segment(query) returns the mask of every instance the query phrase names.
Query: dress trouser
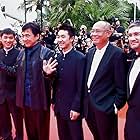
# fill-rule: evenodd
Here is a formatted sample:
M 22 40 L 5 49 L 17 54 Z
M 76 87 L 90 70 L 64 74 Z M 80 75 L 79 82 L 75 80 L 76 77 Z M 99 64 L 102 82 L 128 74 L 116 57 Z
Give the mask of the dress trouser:
M 10 113 L 11 113 L 13 120 L 16 131 L 16 137 L 13 139 L 18 140 L 23 140 L 23 116 L 22 109 L 21 109 L 17 107 L 15 101 L 16 103 L 15 99 L 8 99 L 2 104 L 0 104 L 0 139 L 9 140 L 13 140 L 12 133 L 12 123 Z
M 109 114 L 106 113 L 98 110 L 89 102 L 88 109 L 88 113 L 86 117 L 86 121 L 89 128 L 93 135 L 94 139 L 95 140 L 118 140 L 118 121 L 117 116 L 114 112 Z
M 81 140 L 85 139 L 83 137 L 82 120 L 70 121 L 72 120 L 65 120 L 59 115 L 56 116 L 57 120 L 57 124 L 58 132 L 59 140 Z
M 24 116 L 25 124 L 28 140 L 49 140 L 49 136 L 50 120 L 50 111 L 40 110 L 35 111 L 27 107 L 25 107 L 24 112 Z

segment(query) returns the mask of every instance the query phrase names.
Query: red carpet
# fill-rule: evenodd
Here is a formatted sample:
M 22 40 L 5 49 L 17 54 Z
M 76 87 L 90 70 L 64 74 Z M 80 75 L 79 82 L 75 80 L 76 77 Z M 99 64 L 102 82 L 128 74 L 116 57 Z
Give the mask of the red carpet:
M 124 140 L 124 135 L 123 137 L 124 133 L 124 129 L 125 119 L 127 107 L 127 105 L 125 105 L 125 107 L 121 110 L 119 112 L 119 121 L 118 125 L 119 131 L 119 140 Z M 50 140 L 58 140 L 57 130 L 56 121 L 54 115 L 54 114 L 55 113 L 51 112 L 51 118 L 50 133 Z M 84 133 L 85 140 L 93 140 L 92 136 L 88 128 L 87 127 L 86 123 L 84 122 L 86 121 L 83 121 L 83 125 Z M 24 128 L 24 132 L 25 134 L 24 136 L 24 140 L 28 140 L 27 139 L 26 133 Z M 15 129 L 13 127 L 13 136 L 14 134 Z

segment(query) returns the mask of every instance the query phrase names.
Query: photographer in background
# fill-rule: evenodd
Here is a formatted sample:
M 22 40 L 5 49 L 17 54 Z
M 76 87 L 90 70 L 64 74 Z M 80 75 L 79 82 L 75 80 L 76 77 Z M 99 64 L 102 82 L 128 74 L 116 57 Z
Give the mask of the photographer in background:
M 111 24 L 112 30 L 112 34 L 110 38 L 110 42 L 112 42 L 112 44 L 118 47 L 123 48 L 123 39 L 125 36 L 125 29 L 121 24 L 119 19 L 118 18 L 114 18 L 113 16 L 112 21 L 112 26 Z
M 120 20 L 117 18 L 113 17 L 112 20 L 112 27 L 114 28 L 115 32 L 120 34 L 120 35 L 125 33 L 125 29 L 121 24 Z
M 87 45 L 86 40 L 90 35 L 87 31 L 87 27 L 85 25 L 81 25 L 79 33 L 77 45 L 75 46 L 76 50 L 77 50 L 85 54 L 86 52 L 86 47 Z
M 48 48 L 52 50 L 54 50 L 55 46 L 54 41 L 56 37 L 52 29 L 52 28 L 47 25 L 44 27 L 44 28 L 42 33 L 41 33 L 43 44 L 44 45 Z

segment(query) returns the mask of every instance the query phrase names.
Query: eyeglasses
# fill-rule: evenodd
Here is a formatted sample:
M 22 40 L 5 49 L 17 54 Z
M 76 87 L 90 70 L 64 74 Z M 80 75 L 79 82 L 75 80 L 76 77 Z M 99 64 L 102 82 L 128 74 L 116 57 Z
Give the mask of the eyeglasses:
M 98 34 L 103 33 L 109 30 L 103 30 L 97 29 L 93 29 L 89 32 L 92 33 L 97 33 Z

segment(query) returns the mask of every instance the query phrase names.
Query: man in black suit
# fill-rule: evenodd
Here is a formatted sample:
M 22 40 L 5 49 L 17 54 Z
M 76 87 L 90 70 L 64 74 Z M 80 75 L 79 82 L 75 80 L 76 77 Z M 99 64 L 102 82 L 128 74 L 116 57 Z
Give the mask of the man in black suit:
M 128 84 L 127 82 L 128 88 L 128 108 L 126 116 L 125 133 L 125 140 L 138 140 L 140 136 L 140 93 L 139 95 L 140 91 L 140 57 L 137 57 L 137 58 L 133 60 L 131 65 L 130 68 L 128 75 Z M 138 22 L 131 23 L 129 27 L 128 28 L 128 36 L 130 47 L 136 52 L 137 56 L 140 56 L 140 21 Z
M 22 38 L 24 45 L 25 49 L 21 50 L 17 62 L 18 68 L 17 66 L 17 71 L 16 76 L 17 74 L 16 92 L 17 98 L 16 102 L 19 107 L 23 108 L 24 112 L 24 117 L 26 130 L 27 132 L 28 140 L 49 140 L 49 134 L 50 114 L 50 108 L 51 84 L 48 78 L 44 79 L 49 73 L 44 74 L 43 69 L 43 60 L 44 60 L 48 61 L 48 65 L 51 61 L 51 60 L 54 56 L 54 52 L 47 48 L 41 45 L 39 41 L 40 35 L 40 27 L 36 23 L 30 22 L 25 24 L 22 28 Z M 52 70 L 51 72 L 55 71 L 55 69 L 50 69 Z M 51 68 L 55 67 L 55 63 Z
M 11 113 L 14 123 L 16 131 L 16 135 L 15 140 L 23 140 L 23 121 L 22 110 L 16 106 L 16 78 L 12 76 L 9 75 L 3 71 L 0 71 L 0 139 L 9 140 L 13 140 L 12 133 L 12 125 L 10 113 Z M 5 28 L 7 29 L 2 30 L 1 35 L 1 40 L 3 47 L 4 48 L 0 49 L 0 60 L 9 66 L 13 66 L 16 62 L 17 57 L 19 53 L 19 50 L 15 49 L 13 43 L 14 45 L 15 39 L 15 32 L 9 28 Z
M 16 102 L 17 106 L 22 108 L 24 113 L 23 114 L 28 140 L 49 140 L 49 135 L 50 113 L 50 108 L 51 84 L 49 79 L 49 75 L 53 73 L 56 69 L 55 66 L 57 65 L 56 60 L 52 61 L 54 56 L 54 52 L 47 48 L 41 45 L 39 41 L 40 35 L 40 26 L 33 22 L 30 22 L 25 24 L 22 28 L 22 39 L 24 44 L 24 48 L 20 51 L 19 55 L 18 55 L 16 64 L 12 67 L 8 66 L 1 62 L 0 65 L 0 69 L 12 75 L 16 75 L 17 80 L 16 81 Z M 43 66 L 43 65 L 43 60 L 45 60 L 49 62 Z M 45 69 L 45 74 L 43 70 L 43 69 Z
M 81 52 L 74 50 L 73 46 L 73 42 L 75 33 L 74 28 L 71 26 L 66 24 L 62 24 L 59 28 L 58 34 L 57 35 L 57 39 L 59 47 L 61 51 L 57 58 L 58 63 L 57 72 L 57 76 L 54 83 L 53 92 L 53 99 L 54 109 L 57 121 L 58 132 L 59 138 L 61 140 L 83 140 L 82 119 L 82 86 L 84 67 L 85 61 L 85 57 Z
M 94 137 L 94 140 L 118 140 L 117 119 L 117 110 L 121 109 L 124 105 L 126 101 L 126 74 L 125 65 L 126 61 L 125 56 L 123 52 L 120 48 L 116 47 L 109 43 L 109 37 L 112 35 L 111 26 L 108 22 L 104 21 L 97 21 L 93 26 L 91 32 L 91 38 L 95 47 L 89 50 L 89 51 L 86 56 L 86 66 L 85 93 L 84 106 L 86 122 Z

